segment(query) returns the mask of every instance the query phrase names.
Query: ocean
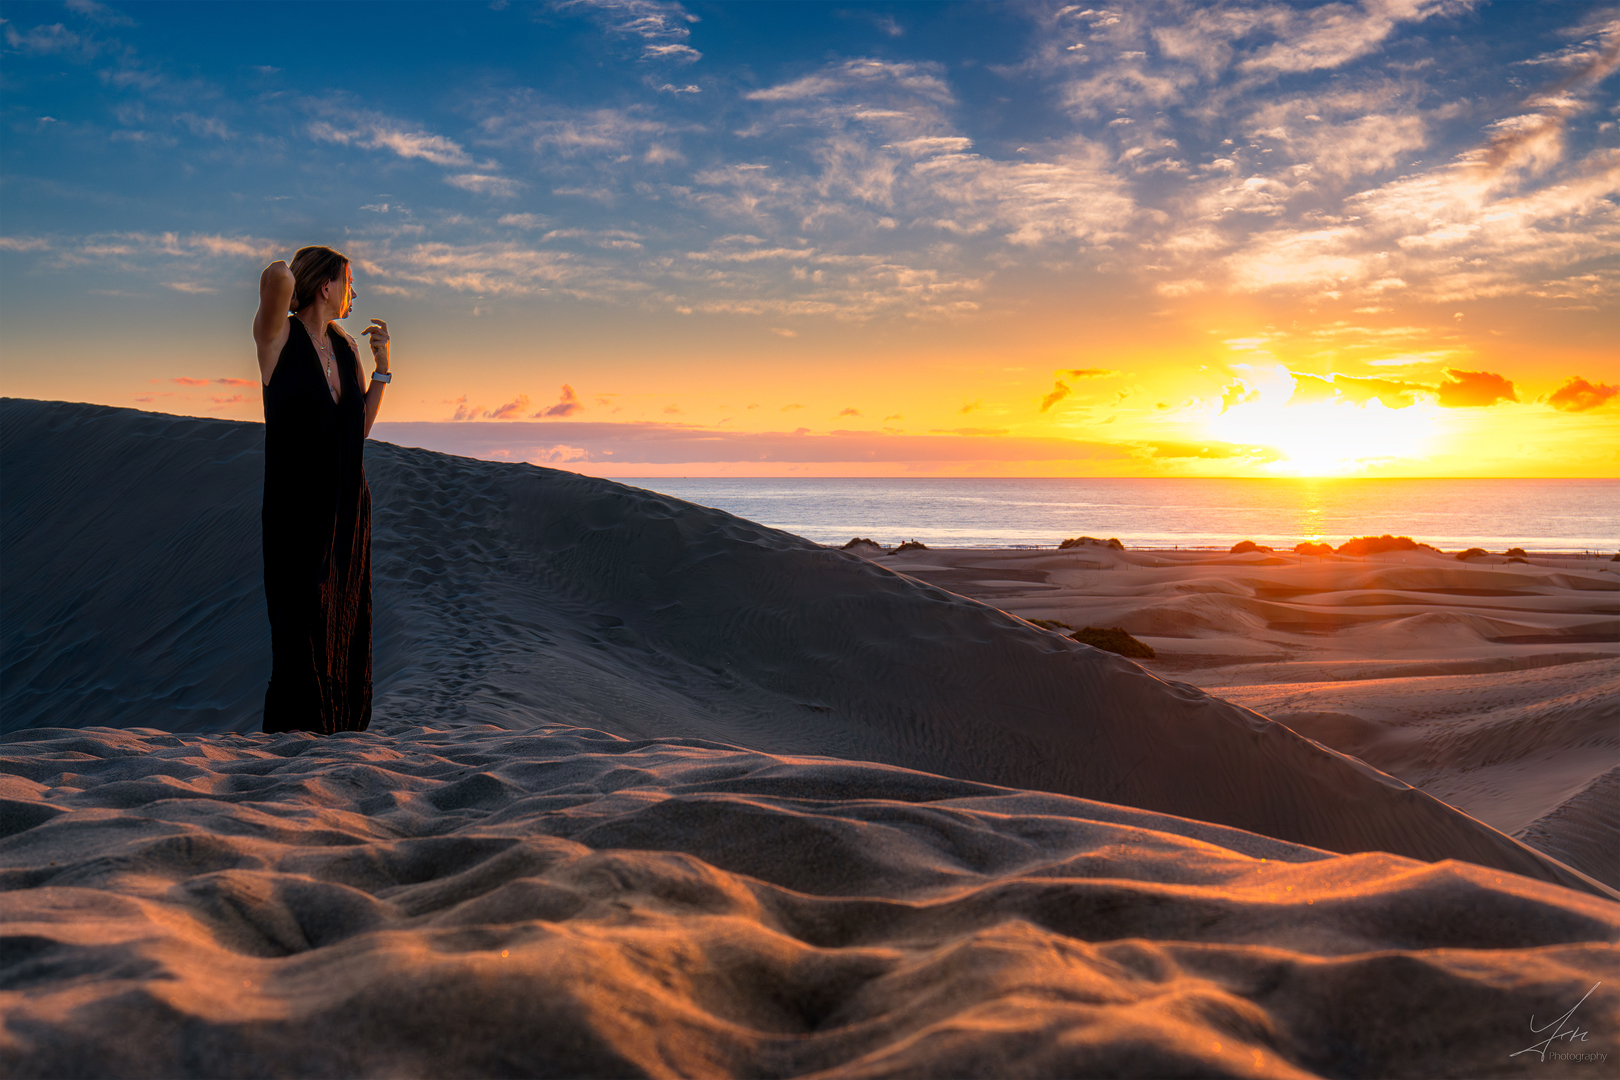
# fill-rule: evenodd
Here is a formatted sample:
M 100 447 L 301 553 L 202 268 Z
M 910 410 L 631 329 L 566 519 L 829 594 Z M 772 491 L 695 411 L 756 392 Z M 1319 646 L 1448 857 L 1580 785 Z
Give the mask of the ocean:
M 1303 540 L 1337 544 L 1354 535 L 1408 535 L 1446 550 L 1480 547 L 1498 553 L 1513 545 L 1531 551 L 1616 551 L 1620 546 L 1620 479 L 1192 479 L 904 478 L 880 479 L 770 478 L 658 478 L 623 482 L 715 508 L 825 544 L 841 544 L 858 535 L 889 545 L 914 539 L 935 547 L 1054 546 L 1067 537 L 1117 538 L 1131 548 L 1226 548 L 1243 539 L 1286 549 Z

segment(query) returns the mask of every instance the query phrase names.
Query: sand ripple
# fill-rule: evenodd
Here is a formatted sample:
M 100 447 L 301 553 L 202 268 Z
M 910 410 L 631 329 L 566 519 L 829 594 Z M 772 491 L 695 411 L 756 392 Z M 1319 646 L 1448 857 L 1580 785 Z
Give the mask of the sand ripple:
M 0 870 L 8 891 L 0 1002 L 7 1019 L 0 1054 L 9 1075 L 230 1076 L 650 1075 L 654 1076 L 1469 1075 L 1568 1070 L 1514 1053 L 1533 1043 L 1529 1018 L 1558 1015 L 1601 980 L 1580 1014 L 1592 1032 L 1620 1031 L 1620 905 L 1456 861 L 1429 865 L 1382 854 L 1343 857 L 1185 819 L 856 762 L 764 754 L 697 740 L 628 740 L 575 727 L 520 733 L 471 724 L 340 735 L 169 735 L 147 730 L 35 730 L 7 736 Z

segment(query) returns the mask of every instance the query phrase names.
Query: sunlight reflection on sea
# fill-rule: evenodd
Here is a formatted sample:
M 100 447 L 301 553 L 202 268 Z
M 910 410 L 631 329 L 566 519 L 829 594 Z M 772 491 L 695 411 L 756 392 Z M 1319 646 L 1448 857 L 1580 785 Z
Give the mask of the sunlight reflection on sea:
M 1620 546 L 1620 480 L 1438 479 L 1193 479 L 906 478 L 880 479 L 770 478 L 660 478 L 625 482 L 719 509 L 823 543 L 842 543 L 858 534 L 888 545 L 912 538 L 933 546 L 1052 546 L 1071 536 L 1117 537 L 1131 547 L 1227 547 L 1243 538 L 1283 548 L 1304 540 L 1339 542 L 1353 535 L 1395 533 L 1450 549 L 1478 546 L 1497 552 L 1516 545 L 1531 551 L 1613 551 Z

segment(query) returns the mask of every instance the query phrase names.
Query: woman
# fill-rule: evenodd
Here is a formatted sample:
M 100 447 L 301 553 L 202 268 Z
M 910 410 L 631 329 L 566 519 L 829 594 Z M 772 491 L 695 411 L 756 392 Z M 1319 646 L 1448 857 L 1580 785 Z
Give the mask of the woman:
M 367 388 L 355 341 L 335 320 L 348 316 L 354 299 L 350 260 L 327 247 L 304 247 L 297 252 L 290 267 L 279 260 L 264 270 L 253 328 L 263 388 L 266 431 L 262 524 L 264 575 L 272 637 L 272 674 L 264 703 L 264 731 L 307 730 L 324 734 L 368 728 L 371 712 L 370 496 L 363 469 L 363 443 L 378 413 L 389 374 L 389 337 L 386 323 L 374 318 L 366 329 L 375 369 Z

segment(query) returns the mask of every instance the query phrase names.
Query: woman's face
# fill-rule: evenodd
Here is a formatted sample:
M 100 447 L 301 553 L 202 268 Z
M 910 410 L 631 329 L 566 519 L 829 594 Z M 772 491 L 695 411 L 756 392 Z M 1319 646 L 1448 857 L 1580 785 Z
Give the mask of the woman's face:
M 353 288 L 352 264 L 345 264 L 341 281 L 333 279 L 332 286 L 341 288 L 342 293 L 338 308 L 337 319 L 346 319 L 351 312 L 354 300 L 358 297 Z

